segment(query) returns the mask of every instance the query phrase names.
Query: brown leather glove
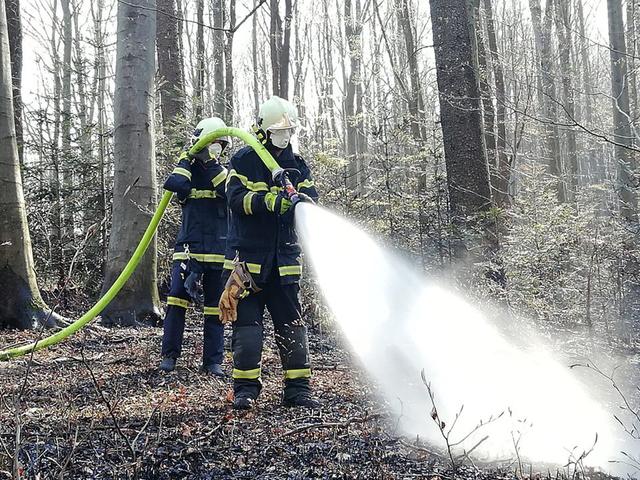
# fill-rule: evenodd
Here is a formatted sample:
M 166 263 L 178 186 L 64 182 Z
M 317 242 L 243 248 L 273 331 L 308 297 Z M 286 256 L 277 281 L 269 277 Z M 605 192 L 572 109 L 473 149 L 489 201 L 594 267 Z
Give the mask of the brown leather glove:
M 247 267 L 245 262 L 241 262 L 236 258 L 234 261 L 234 267 L 226 283 L 219 302 L 220 314 L 220 319 L 221 323 L 225 324 L 233 322 L 237 320 L 237 307 L 239 300 L 247 296 L 253 292 L 259 292 L 261 289 L 257 287 Z

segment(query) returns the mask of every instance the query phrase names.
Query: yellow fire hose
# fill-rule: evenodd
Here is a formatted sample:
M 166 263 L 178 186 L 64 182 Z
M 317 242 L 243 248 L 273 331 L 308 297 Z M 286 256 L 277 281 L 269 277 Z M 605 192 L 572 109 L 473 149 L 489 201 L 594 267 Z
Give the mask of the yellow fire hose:
M 77 332 L 99 315 L 103 310 L 115 297 L 126 283 L 135 270 L 153 238 L 160 222 L 173 194 L 167 191 L 163 195 L 157 208 L 141 240 L 126 266 L 110 288 L 94 305 L 94 306 L 77 320 L 54 334 L 35 342 L 21 346 L 0 351 L 0 361 L 4 361 L 44 349 L 60 342 Z M 190 149 L 190 154 L 195 154 L 219 137 L 226 136 L 237 137 L 253 148 L 267 167 L 272 172 L 281 168 L 262 144 L 251 134 L 238 128 L 226 127 L 215 131 L 198 140 Z

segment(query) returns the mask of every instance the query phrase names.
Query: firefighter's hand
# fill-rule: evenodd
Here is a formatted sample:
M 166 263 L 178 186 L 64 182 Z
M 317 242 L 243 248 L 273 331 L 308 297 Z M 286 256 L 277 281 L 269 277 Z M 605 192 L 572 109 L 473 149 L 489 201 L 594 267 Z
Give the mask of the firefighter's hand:
M 268 211 L 277 213 L 278 215 L 282 215 L 286 213 L 292 205 L 292 203 L 289 199 L 285 198 L 278 194 L 270 192 L 265 195 L 265 204 Z
M 204 303 L 204 292 L 202 282 L 202 273 L 191 272 L 187 277 L 184 282 L 184 286 L 187 293 L 192 299 L 196 304 L 201 305 Z

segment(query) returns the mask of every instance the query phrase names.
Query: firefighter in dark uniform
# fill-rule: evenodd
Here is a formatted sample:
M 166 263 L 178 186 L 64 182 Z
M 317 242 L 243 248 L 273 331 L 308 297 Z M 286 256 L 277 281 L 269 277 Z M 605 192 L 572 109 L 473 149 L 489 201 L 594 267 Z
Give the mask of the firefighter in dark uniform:
M 319 403 L 311 395 L 309 381 L 311 374 L 306 326 L 303 321 L 299 299 L 299 282 L 302 271 L 301 253 L 292 216 L 292 202 L 283 196 L 281 185 L 251 148 L 245 147 L 231 158 L 226 189 L 230 215 L 229 247 L 223 277 L 228 279 L 220 303 L 223 322 L 233 321 L 232 349 L 233 353 L 234 409 L 251 409 L 261 390 L 261 359 L 263 340 L 263 318 L 265 305 L 271 315 L 284 373 L 284 389 L 283 404 L 290 406 L 318 407 Z M 308 167 L 302 157 L 293 153 L 290 140 L 297 123 L 297 114 L 294 106 L 286 100 L 274 96 L 261 105 L 255 133 L 281 167 L 290 173 L 291 180 L 299 192 L 315 200 L 318 196 Z M 234 290 L 250 283 L 252 287 L 241 295 L 234 295 Z M 239 278 L 235 267 L 241 264 L 248 278 Z
M 161 370 L 168 372 L 174 370 L 177 359 L 181 353 L 186 311 L 191 302 L 204 306 L 204 333 L 202 371 L 221 377 L 225 376 L 221 367 L 223 358 L 224 328 L 219 318 L 218 302 L 223 287 L 221 278 L 227 234 L 227 211 L 225 189 L 227 170 L 219 162 L 220 157 L 230 146 L 232 140 L 228 137 L 221 137 L 191 157 L 185 150 L 181 155 L 179 163 L 165 183 L 164 189 L 176 193 L 182 208 L 182 220 L 174 251 L 170 291 L 167 300 L 167 311 L 164 323 Z M 202 120 L 197 126 L 191 139 L 191 145 L 212 131 L 226 127 L 222 120 L 214 117 Z

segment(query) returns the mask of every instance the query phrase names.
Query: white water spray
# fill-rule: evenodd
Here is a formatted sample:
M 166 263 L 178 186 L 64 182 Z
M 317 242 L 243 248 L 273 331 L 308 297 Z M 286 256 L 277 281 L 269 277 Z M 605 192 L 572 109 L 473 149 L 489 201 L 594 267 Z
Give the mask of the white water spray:
M 597 445 L 584 463 L 603 466 L 620 451 L 615 445 L 609 413 L 594 401 L 569 368 L 555 361 L 541 349 L 526 352 L 510 344 L 479 311 L 461 298 L 434 284 L 430 284 L 416 272 L 375 243 L 369 236 L 343 219 L 325 210 L 302 204 L 296 211 L 298 231 L 325 298 L 336 319 L 361 362 L 381 388 L 381 392 L 399 417 L 399 426 L 409 435 L 419 435 L 430 442 L 443 445 L 440 433 L 430 416 L 432 406 L 420 373 L 423 369 L 433 389 L 440 418 L 450 426 L 463 404 L 464 409 L 451 436 L 453 443 L 461 439 L 482 421 L 505 411 L 500 419 L 482 427 L 458 446 L 456 451 L 468 450 L 489 435 L 472 453 L 483 461 L 507 459 L 516 457 L 514 442 L 519 440 L 517 454 L 532 461 L 563 464 L 591 449 L 597 434 Z

